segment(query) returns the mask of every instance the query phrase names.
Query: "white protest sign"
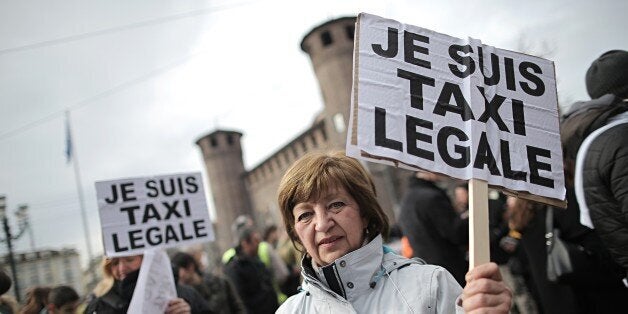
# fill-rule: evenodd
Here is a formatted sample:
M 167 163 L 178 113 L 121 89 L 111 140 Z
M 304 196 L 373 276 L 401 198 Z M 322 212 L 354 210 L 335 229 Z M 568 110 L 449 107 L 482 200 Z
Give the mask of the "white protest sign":
M 486 45 L 475 39 L 460 39 L 426 29 L 363 13 L 358 16 L 354 56 L 354 78 L 350 121 L 351 127 L 348 133 L 347 155 L 377 162 L 437 172 L 461 179 L 479 179 L 518 193 L 539 195 L 548 203 L 564 204 L 565 194 L 554 65 L 551 61 Z
M 144 254 L 138 277 L 131 301 L 127 313 L 133 314 L 148 313 L 164 313 L 169 302 L 177 297 L 176 287 L 170 261 L 166 253 L 161 250 L 148 250 Z
M 200 173 L 186 173 L 151 177 L 143 177 L 96 182 L 96 188 L 102 233 L 106 256 L 111 257 L 140 254 L 146 250 L 153 248 L 166 248 L 186 244 L 210 241 L 214 239 L 214 235 L 205 198 L 204 187 Z

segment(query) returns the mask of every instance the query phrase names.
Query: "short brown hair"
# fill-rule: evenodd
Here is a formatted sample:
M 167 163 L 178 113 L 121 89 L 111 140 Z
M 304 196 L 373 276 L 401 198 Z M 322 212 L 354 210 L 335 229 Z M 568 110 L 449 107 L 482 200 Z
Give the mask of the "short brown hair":
M 298 243 L 301 247 L 296 247 L 302 251 L 302 245 L 295 232 L 293 210 L 298 203 L 305 202 L 334 187 L 343 187 L 356 201 L 360 210 L 360 215 L 368 221 L 367 229 L 370 241 L 380 233 L 387 239 L 389 228 L 388 219 L 377 201 L 375 186 L 371 177 L 363 166 L 355 159 L 345 156 L 344 152 L 337 152 L 325 153 L 317 152 L 307 154 L 296 161 L 286 172 L 282 178 L 278 190 L 278 201 L 285 228 L 293 243 Z

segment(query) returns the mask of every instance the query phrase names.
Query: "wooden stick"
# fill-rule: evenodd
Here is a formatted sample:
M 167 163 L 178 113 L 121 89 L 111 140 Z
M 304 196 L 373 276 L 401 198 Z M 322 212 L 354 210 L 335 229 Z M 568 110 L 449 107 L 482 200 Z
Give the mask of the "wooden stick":
M 490 245 L 489 232 L 488 209 L 488 186 L 486 181 L 478 179 L 470 179 L 469 184 L 469 270 L 478 265 L 490 262 Z

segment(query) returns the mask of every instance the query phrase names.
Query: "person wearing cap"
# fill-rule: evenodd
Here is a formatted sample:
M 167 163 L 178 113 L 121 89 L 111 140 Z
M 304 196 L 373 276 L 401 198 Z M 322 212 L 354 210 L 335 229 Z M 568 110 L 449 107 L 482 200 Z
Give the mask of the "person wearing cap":
M 568 185 L 572 184 L 578 204 L 569 203 L 568 207 L 579 207 L 581 229 L 595 229 L 591 237 L 594 241 L 582 242 L 583 247 L 596 258 L 597 268 L 611 273 L 604 292 L 605 299 L 596 298 L 596 304 L 612 309 L 614 301 L 618 306 L 628 295 L 628 289 L 621 283 L 628 270 L 628 157 L 628 126 L 628 51 L 612 50 L 604 53 L 591 64 L 585 76 L 586 87 L 591 100 L 573 104 L 561 120 L 561 134 L 565 164 L 566 181 Z

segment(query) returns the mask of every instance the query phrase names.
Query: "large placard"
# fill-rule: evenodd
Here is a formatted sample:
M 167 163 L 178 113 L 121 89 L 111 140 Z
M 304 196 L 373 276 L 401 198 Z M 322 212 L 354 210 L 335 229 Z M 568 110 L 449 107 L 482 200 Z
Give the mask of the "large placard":
M 518 194 L 540 196 L 542 201 L 558 205 L 564 204 L 565 194 L 554 65 L 551 61 L 486 45 L 474 38 L 462 39 L 368 14 L 362 13 L 357 20 L 354 59 L 354 77 L 350 123 L 347 145 L 347 154 L 356 157 L 416 169 L 429 170 L 461 179 L 480 179 Z

